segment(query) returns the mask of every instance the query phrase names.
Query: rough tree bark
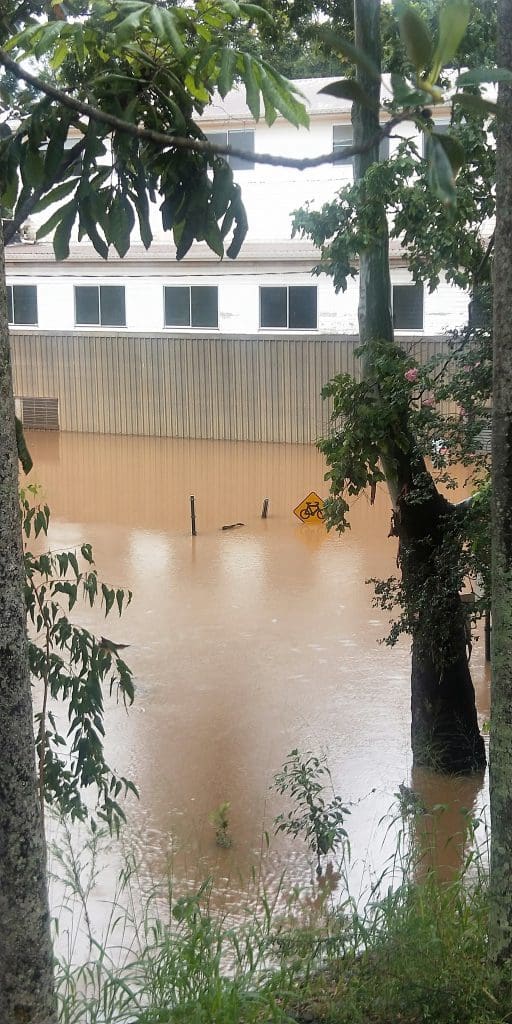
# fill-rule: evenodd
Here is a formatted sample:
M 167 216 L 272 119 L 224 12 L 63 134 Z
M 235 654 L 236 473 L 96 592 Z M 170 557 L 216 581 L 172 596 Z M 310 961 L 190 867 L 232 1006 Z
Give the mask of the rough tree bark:
M 496 229 L 494 271 L 494 304 L 492 462 L 493 513 L 492 522 L 493 563 L 492 568 L 492 667 L 490 759 L 491 857 L 490 892 L 490 954 L 498 966 L 512 958 L 512 86 L 500 83 L 497 141 Z M 498 0 L 498 64 L 512 70 L 512 0 Z
M 0 1021 L 4 1024 L 57 1024 L 53 985 L 53 960 L 47 890 L 45 841 L 37 795 L 32 705 L 27 649 L 23 562 L 18 491 L 18 463 L 7 316 L 4 253 L 0 226 Z
M 419 615 L 412 645 L 411 703 L 412 719 L 411 734 L 414 764 L 450 772 L 475 771 L 485 766 L 485 748 L 478 726 L 473 687 L 467 657 L 464 615 L 458 591 L 442 596 L 450 611 L 452 626 L 448 644 L 441 657 L 436 657 L 435 644 L 424 644 L 429 630 L 425 615 Z M 410 432 L 406 412 L 396 426 L 409 441 L 407 453 L 390 438 L 386 451 L 380 455 L 394 509 L 393 528 L 399 540 L 399 559 L 404 583 L 410 589 L 423 587 L 433 581 L 433 559 L 445 536 L 444 524 L 456 513 L 453 507 L 439 494 Z M 363 371 L 367 374 L 372 370 L 372 343 L 387 344 L 394 350 L 395 344 L 392 320 L 388 230 L 385 208 L 382 204 L 379 223 L 370 247 L 360 253 L 359 329 L 361 342 L 367 347 Z M 354 0 L 355 44 L 380 68 L 380 0 Z M 375 100 L 375 108 L 353 104 L 354 144 L 365 145 L 379 130 L 380 82 L 361 68 L 357 70 L 358 80 L 365 92 Z M 363 177 L 369 166 L 378 160 L 378 146 L 355 158 L 355 178 Z M 421 503 L 411 503 L 411 496 L 420 486 L 426 497 Z

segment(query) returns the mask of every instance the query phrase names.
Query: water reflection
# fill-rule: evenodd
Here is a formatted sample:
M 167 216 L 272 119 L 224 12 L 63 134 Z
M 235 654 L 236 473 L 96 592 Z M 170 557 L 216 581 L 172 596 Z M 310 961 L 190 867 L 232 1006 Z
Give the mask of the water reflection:
M 113 702 L 107 704 L 107 755 L 117 770 L 135 779 L 142 798 L 129 807 L 130 831 L 148 874 L 159 875 L 170 843 L 178 878 L 202 877 L 212 870 L 232 880 L 226 891 L 240 900 L 241 883 L 260 862 L 262 835 L 284 804 L 268 786 L 292 747 L 326 752 L 336 792 L 355 804 L 349 824 L 354 859 L 362 865 L 370 852 L 382 862 L 389 850 L 380 850 L 381 821 L 401 783 L 410 781 L 410 739 L 409 646 L 406 641 L 391 650 L 377 643 L 387 629 L 383 614 L 373 609 L 366 577 L 391 575 L 395 569 L 395 541 L 388 539 L 389 502 L 382 490 L 372 508 L 363 497 L 354 504 L 351 530 L 342 538 L 320 526 L 299 524 L 291 510 L 311 489 L 325 495 L 324 466 L 318 451 L 311 447 L 38 433 L 28 437 L 38 478 L 52 509 L 51 543 L 54 548 L 91 541 L 104 580 L 133 590 L 133 602 L 121 619 L 109 619 L 108 636 L 131 645 L 128 653 L 138 689 L 136 705 L 128 716 Z M 482 802 L 481 780 L 443 780 L 416 772 L 412 783 L 428 803 L 462 803 L 473 808 Z M 273 858 L 266 867 L 268 885 L 286 868 L 294 879 L 310 878 L 305 850 L 281 836 L 273 842 Z M 225 799 L 231 803 L 232 850 L 218 850 L 208 815 Z M 475 645 L 473 657 L 479 707 L 486 715 L 488 683 L 483 668 L 483 641 Z M 84 609 L 82 623 L 104 634 L 107 629 L 102 613 Z M 189 496 L 196 495 L 198 537 L 190 537 Z M 262 501 L 270 497 L 270 518 L 261 520 Z M 240 529 L 223 532 L 222 525 L 243 522 Z M 446 816 L 446 829 L 458 827 Z

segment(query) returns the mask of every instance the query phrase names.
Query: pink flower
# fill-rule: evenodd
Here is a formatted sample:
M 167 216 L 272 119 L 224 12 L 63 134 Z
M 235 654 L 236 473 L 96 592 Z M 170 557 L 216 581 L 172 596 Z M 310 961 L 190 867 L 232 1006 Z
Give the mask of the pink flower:
M 422 406 L 425 407 L 433 408 L 435 404 L 434 398 L 430 397 L 427 397 L 422 400 Z
M 410 383 L 414 383 L 418 378 L 419 374 L 419 370 L 416 368 L 411 368 L 405 372 L 404 376 L 406 380 Z

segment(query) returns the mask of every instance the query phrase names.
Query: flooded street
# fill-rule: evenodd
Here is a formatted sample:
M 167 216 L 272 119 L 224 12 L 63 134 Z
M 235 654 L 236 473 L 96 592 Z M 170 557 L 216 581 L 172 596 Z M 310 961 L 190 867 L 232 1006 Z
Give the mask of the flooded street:
M 310 880 L 309 860 L 303 842 L 272 838 L 274 816 L 289 807 L 269 786 L 292 747 L 327 754 L 335 791 L 354 806 L 348 823 L 353 859 L 361 864 L 370 856 L 379 865 L 383 828 L 377 824 L 388 813 L 399 784 L 414 785 L 428 804 L 451 804 L 442 826 L 448 836 L 460 828 L 457 806 L 479 809 L 485 801 L 481 779 L 441 780 L 421 772 L 411 781 L 409 642 L 390 649 L 377 642 L 386 632 L 386 618 L 371 606 L 372 590 L 363 580 L 395 572 L 396 542 L 388 539 L 390 503 L 383 489 L 372 508 L 364 497 L 353 506 L 351 531 L 341 538 L 319 525 L 301 524 L 291 511 L 310 490 L 327 495 L 322 457 L 311 447 L 40 433 L 27 436 L 35 467 L 31 478 L 40 482 L 52 511 L 50 543 L 53 550 L 91 542 L 101 577 L 109 584 L 132 589 L 133 602 L 121 619 L 86 610 L 73 616 L 116 642 L 131 644 L 126 654 L 136 682 L 136 702 L 128 713 L 111 701 L 106 711 L 107 757 L 115 768 L 135 781 L 141 797 L 127 802 L 128 830 L 148 877 L 159 877 L 171 852 L 175 877 L 191 885 L 213 872 L 222 882 L 227 902 L 236 905 L 253 870 L 259 871 L 265 830 L 271 835 L 271 854 L 264 866 L 265 884 L 272 889 L 284 868 L 299 885 Z M 224 801 L 229 801 L 232 850 L 218 849 L 209 816 Z M 488 688 L 481 640 L 473 650 L 473 670 L 480 716 L 488 717 Z M 101 884 L 106 897 L 116 872 L 116 847 L 111 843 L 112 862 Z M 196 498 L 198 536 L 190 536 L 189 496 Z M 457 861 L 456 843 L 441 854 L 449 864 Z M 260 519 L 265 497 L 270 499 L 269 519 Z M 222 526 L 240 522 L 245 526 L 223 532 Z

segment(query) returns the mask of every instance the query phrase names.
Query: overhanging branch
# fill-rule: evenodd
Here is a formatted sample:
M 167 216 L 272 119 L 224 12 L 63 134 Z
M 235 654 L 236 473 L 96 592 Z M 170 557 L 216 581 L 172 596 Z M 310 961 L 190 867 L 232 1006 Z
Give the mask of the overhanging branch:
M 205 141 L 192 139 L 160 132 L 133 124 L 106 112 L 88 103 L 84 103 L 32 74 L 11 58 L 4 50 L 0 49 L 0 63 L 19 80 L 25 82 L 61 105 L 78 113 L 96 122 L 137 138 L 149 141 L 166 148 L 202 153 L 210 153 L 221 156 L 234 156 L 254 163 L 305 170 L 329 163 L 342 163 L 368 151 L 383 139 L 389 136 L 396 126 L 405 121 L 414 119 L 414 113 L 408 109 L 385 123 L 380 131 L 363 145 L 325 154 L 310 158 L 292 158 L 262 153 L 248 153 L 235 147 L 218 145 Z

